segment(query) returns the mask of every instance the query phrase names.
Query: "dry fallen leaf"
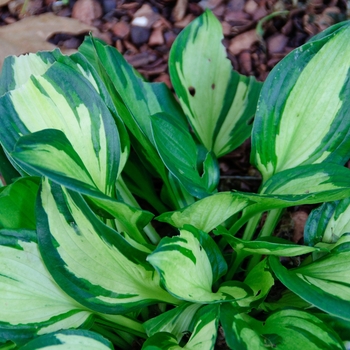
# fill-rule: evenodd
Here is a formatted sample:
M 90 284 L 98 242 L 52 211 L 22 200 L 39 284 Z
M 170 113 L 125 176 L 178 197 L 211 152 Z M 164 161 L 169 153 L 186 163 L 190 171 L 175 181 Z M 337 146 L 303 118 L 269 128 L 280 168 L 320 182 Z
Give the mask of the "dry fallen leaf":
M 47 13 L 41 15 L 28 17 L 7 26 L 0 27 L 0 71 L 5 57 L 12 55 L 18 55 L 31 52 L 34 53 L 43 50 L 52 50 L 56 48 L 56 46 L 46 41 L 55 33 L 62 33 L 78 35 L 92 31 L 94 35 L 99 34 L 97 29 L 80 22 L 74 19 L 61 17 L 57 16 L 52 13 Z M 71 53 L 71 51 L 65 53 Z
M 11 0 L 0 0 L 0 7 L 7 5 Z

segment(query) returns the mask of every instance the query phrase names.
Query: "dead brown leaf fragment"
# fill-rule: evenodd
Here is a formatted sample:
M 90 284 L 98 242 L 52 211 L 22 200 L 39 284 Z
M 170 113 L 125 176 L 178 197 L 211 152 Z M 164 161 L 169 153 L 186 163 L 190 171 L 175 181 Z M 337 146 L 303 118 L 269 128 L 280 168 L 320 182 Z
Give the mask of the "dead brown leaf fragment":
M 77 35 L 90 32 L 91 30 L 94 34 L 98 34 L 98 30 L 91 26 L 89 26 L 74 19 L 61 17 L 55 15 L 51 13 L 47 13 L 41 15 L 28 17 L 7 26 L 0 27 L 0 70 L 4 60 L 8 55 L 18 55 L 26 53 L 34 53 L 38 51 L 48 50 L 52 50 L 57 47 L 47 41 L 53 34 L 62 33 Z

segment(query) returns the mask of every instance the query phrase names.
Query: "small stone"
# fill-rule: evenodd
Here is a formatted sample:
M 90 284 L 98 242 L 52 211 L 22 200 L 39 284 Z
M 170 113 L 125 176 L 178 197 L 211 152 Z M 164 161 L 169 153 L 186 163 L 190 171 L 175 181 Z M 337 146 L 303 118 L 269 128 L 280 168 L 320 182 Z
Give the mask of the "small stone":
M 133 25 L 131 27 L 131 38 L 132 42 L 136 45 L 141 45 L 147 42 L 148 42 L 150 36 L 151 30 L 149 29 L 151 28 Z
M 175 32 L 174 34 L 172 31 L 166 31 L 164 34 L 165 43 L 168 48 L 172 48 L 171 47 L 176 38 Z
M 253 0 L 249 0 L 245 3 L 244 10 L 245 12 L 251 15 L 253 15 L 257 9 L 258 8 L 258 4 Z
M 102 4 L 104 12 L 104 13 L 108 13 L 116 9 L 117 4 L 117 0 L 102 0 Z
M 158 28 L 153 29 L 148 42 L 149 46 L 159 46 L 164 44 L 163 30 L 162 27 L 158 27 Z
M 160 18 L 160 15 L 156 13 L 152 10 L 151 6 L 147 4 L 144 4 L 140 9 L 136 11 L 133 17 L 131 24 L 135 26 L 142 27 L 151 28 L 156 21 Z
M 129 24 L 123 21 L 119 21 L 113 25 L 112 30 L 113 34 L 122 39 L 126 38 L 130 33 L 130 28 Z

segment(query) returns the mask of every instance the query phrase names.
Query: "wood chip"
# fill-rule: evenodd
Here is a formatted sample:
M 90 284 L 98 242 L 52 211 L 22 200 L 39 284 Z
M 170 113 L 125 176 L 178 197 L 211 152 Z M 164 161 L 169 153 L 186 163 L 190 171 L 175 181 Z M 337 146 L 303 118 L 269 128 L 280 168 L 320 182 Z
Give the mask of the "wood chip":
M 148 42 L 149 46 L 158 46 L 163 45 L 165 41 L 164 40 L 163 31 L 162 27 L 158 27 L 158 28 L 153 29 Z
M 130 25 L 127 23 L 123 21 L 119 21 L 113 25 L 112 30 L 113 34 L 117 36 L 118 38 L 125 39 L 130 33 Z
M 172 13 L 172 17 L 175 22 L 177 22 L 182 21 L 185 16 L 188 4 L 188 0 L 177 0 L 175 7 L 173 9 Z
M 95 0 L 78 0 L 74 5 L 72 11 L 72 18 L 75 18 L 88 25 L 92 25 L 93 21 L 101 17 L 102 15 L 102 8 L 100 4 L 100 3 Z
M 176 22 L 175 21 L 174 26 L 177 28 L 179 28 L 183 29 L 184 28 L 195 19 L 195 16 L 192 14 L 188 14 L 182 21 Z
M 244 50 L 249 50 L 252 45 L 258 41 L 259 41 L 259 38 L 257 34 L 255 29 L 248 31 L 238 35 L 230 41 L 230 44 L 228 49 L 233 55 L 237 55 L 238 54 Z

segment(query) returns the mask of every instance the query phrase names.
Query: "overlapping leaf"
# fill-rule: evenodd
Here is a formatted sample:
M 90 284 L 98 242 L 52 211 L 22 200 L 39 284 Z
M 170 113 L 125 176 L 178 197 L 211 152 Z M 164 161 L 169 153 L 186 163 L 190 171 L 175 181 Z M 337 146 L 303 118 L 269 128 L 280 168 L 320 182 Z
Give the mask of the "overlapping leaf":
M 71 192 L 45 180 L 43 182 L 37 209 L 38 215 L 37 222 L 38 240 L 42 256 L 48 269 L 56 281 L 66 292 L 84 305 L 98 312 L 107 313 L 125 313 L 140 307 L 161 301 L 177 304 L 179 302 L 159 286 L 159 278 L 150 265 L 146 263 L 147 253 L 137 249 L 128 243 L 123 237 L 100 221 L 86 204 L 81 195 L 75 192 Z
M 157 217 L 157 220 L 168 223 L 178 228 L 183 228 L 186 224 L 190 223 L 195 227 L 205 232 L 209 232 L 236 213 L 253 203 L 252 201 L 238 196 L 234 193 L 228 192 L 220 192 L 222 193 L 217 193 L 202 199 L 189 206 L 177 211 L 167 212 Z
M 46 129 L 56 129 L 62 131 L 79 156 L 93 181 L 98 189 L 109 196 L 113 191 L 115 180 L 118 172 L 120 153 L 120 145 L 118 133 L 112 115 L 92 84 L 81 74 L 64 64 L 56 62 L 43 74 L 39 76 L 31 76 L 26 82 L 22 82 L 27 76 L 19 78 L 20 86 L 0 97 L 0 110 L 4 123 L 0 132 L 1 142 L 7 152 L 11 152 L 19 138 L 23 135 Z
M 80 193 L 88 195 L 90 200 L 95 207 L 98 213 L 105 217 L 107 212 L 110 218 L 115 217 L 117 226 L 120 231 L 125 231 L 140 243 L 146 243 L 148 242 L 143 229 L 149 222 L 153 216 L 151 213 L 133 207 L 107 196 L 100 191 L 83 162 L 65 135 L 61 131 L 53 129 L 46 129 L 21 137 L 17 143 L 14 150 L 11 154 L 14 159 L 24 168 L 31 172 L 48 177 L 57 183 Z
M 174 88 L 192 128 L 200 141 L 209 151 L 213 151 L 217 157 L 224 155 L 237 147 L 250 136 L 251 126 L 251 121 L 254 115 L 261 84 L 252 77 L 242 76 L 232 70 L 231 62 L 226 58 L 225 49 L 221 42 L 223 38 L 222 29 L 220 23 L 211 12 L 207 11 L 195 20 L 177 37 L 170 52 L 169 65 L 170 75 Z
M 34 209 L 35 211 L 35 202 L 39 184 L 39 178 L 26 177 L 24 178 L 20 178 L 12 184 L 0 189 L 0 227 L 8 229 L 35 229 L 36 223 Z
M 107 45 L 100 41 L 95 39 L 90 39 L 85 41 L 79 50 L 98 71 L 111 95 L 116 106 L 123 121 L 132 135 L 132 142 L 133 146 L 141 160 L 147 164 L 147 167 L 153 169 L 153 172 L 158 172 L 163 178 L 165 177 L 164 166 L 154 146 L 151 133 L 150 116 L 154 114 L 162 112 L 174 115 L 179 119 L 184 119 L 183 114 L 176 101 L 167 87 L 161 83 L 153 84 L 145 82 L 141 77 L 116 49 Z
M 284 208 L 297 205 L 306 204 L 312 204 L 343 199 L 350 196 L 349 182 L 350 174 L 349 169 L 336 164 L 329 164 L 321 163 L 301 166 L 279 172 L 269 179 L 262 188 L 260 194 L 237 193 L 237 195 L 250 200 L 256 202 L 245 209 L 242 218 L 237 221 L 230 230 L 231 235 L 236 233 L 239 228 L 250 218 L 258 213 L 277 208 Z
M 222 235 L 236 252 L 239 251 L 248 254 L 274 255 L 277 256 L 297 256 L 314 252 L 321 251 L 321 248 L 307 246 L 294 244 L 292 242 L 276 237 L 262 237 L 252 241 L 249 241 L 237 238 L 229 234 L 226 230 L 222 228 L 218 228 L 215 232 L 215 234 Z
M 160 275 L 162 283 L 169 293 L 181 299 L 192 302 L 207 303 L 214 303 L 246 298 L 252 294 L 251 288 L 239 282 L 233 282 L 222 284 L 215 294 L 212 290 L 212 285 L 221 276 L 226 272 L 226 263 L 214 241 L 207 234 L 189 226 L 185 226 L 180 232 L 180 236 L 176 236 L 171 238 L 163 238 L 154 252 L 148 256 L 147 260 L 153 265 Z
M 215 157 L 212 153 L 207 152 L 203 165 L 203 175 L 198 171 L 199 156 L 197 147 L 190 133 L 186 124 L 177 120 L 169 115 L 165 114 L 156 114 L 151 117 L 153 138 L 158 152 L 164 163 L 170 171 L 180 182 L 191 195 L 201 198 L 207 196 L 217 188 L 219 177 L 219 168 Z
M 259 101 L 252 134 L 252 161 L 262 174 L 264 182 L 277 172 L 304 164 L 318 163 L 323 161 L 341 164 L 348 160 L 350 139 L 348 115 L 349 111 L 350 68 L 349 61 L 349 50 L 343 49 L 348 42 L 350 27 L 349 22 L 344 22 L 335 28 L 323 35 L 293 51 L 278 64 L 272 70 L 264 84 Z
M 144 350 L 178 350 L 182 349 L 189 350 L 199 350 L 203 349 L 214 350 L 216 340 L 219 316 L 219 307 L 216 305 L 208 305 L 201 308 L 196 314 L 192 321 L 194 326 L 190 331 L 192 332 L 191 336 L 187 343 L 183 347 L 178 345 L 178 342 L 176 338 L 173 334 L 164 332 L 157 333 L 149 338 L 144 344 L 142 348 Z
M 350 232 L 350 198 L 345 198 L 345 199 L 338 201 L 326 203 L 311 212 L 305 225 L 304 238 L 305 243 L 313 246 L 319 242 L 332 243 L 336 243 L 343 234 Z
M 321 349 L 344 349 L 344 346 L 340 339 L 332 329 L 315 316 L 303 311 L 288 309 L 277 312 L 268 317 L 265 322 L 259 322 L 245 314 L 236 314 L 234 308 L 228 304 L 221 305 L 221 316 L 220 320 L 224 330 L 227 344 L 231 349 L 254 350 L 262 350 L 268 348 L 275 348 L 283 350 L 290 350 L 298 348 L 304 348 L 316 350 Z
M 346 250 L 345 251 L 339 250 L 331 253 L 309 264 L 295 269 L 289 270 L 282 266 L 280 262 L 274 257 L 269 257 L 269 263 L 277 278 L 289 289 L 311 304 L 326 312 L 348 320 L 350 319 L 350 281 L 349 277 L 350 263 L 350 252 Z
M 20 343 L 34 336 L 59 330 L 63 328 L 77 328 L 88 322 L 93 313 L 67 295 L 55 282 L 44 265 L 37 245 L 35 232 L 22 230 L 15 231 L 1 230 L 0 235 L 0 307 L 1 311 L 0 318 L 0 342 L 11 340 Z
M 67 330 L 44 335 L 39 337 L 31 341 L 19 349 L 24 350 L 34 350 L 43 348 L 58 349 L 66 348 L 67 349 L 83 350 L 87 349 L 96 350 L 101 350 L 114 349 L 112 343 L 105 338 L 99 334 L 90 331 L 84 330 Z
M 184 335 L 184 333 L 188 331 L 194 315 L 202 305 L 200 304 L 185 303 L 181 305 L 160 315 L 145 322 L 144 325 L 148 336 L 150 337 L 157 333 L 164 332 L 171 333 L 176 339 L 179 343 Z

